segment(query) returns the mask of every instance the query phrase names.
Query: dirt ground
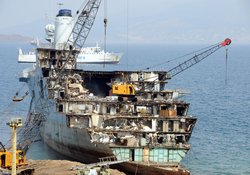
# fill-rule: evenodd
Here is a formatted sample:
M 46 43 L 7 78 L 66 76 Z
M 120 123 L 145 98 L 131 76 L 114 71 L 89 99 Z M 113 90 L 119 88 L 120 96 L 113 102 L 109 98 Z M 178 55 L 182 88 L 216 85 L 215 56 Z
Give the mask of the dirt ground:
M 72 167 L 84 165 L 84 164 L 77 162 L 65 160 L 29 160 L 28 163 L 28 165 L 23 167 L 20 167 L 17 172 L 19 172 L 26 169 L 34 169 L 34 175 L 71 175 L 78 174 L 76 173 L 80 170 L 71 170 Z M 114 169 L 110 169 L 111 175 L 127 175 L 124 173 Z

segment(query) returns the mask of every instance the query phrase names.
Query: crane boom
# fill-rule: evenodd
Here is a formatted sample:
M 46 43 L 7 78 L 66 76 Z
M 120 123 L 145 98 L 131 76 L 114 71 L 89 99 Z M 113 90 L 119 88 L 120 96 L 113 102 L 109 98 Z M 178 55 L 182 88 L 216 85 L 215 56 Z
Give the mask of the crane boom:
M 85 6 L 82 10 L 81 12 L 76 12 L 79 14 L 77 18 L 76 22 L 72 30 L 72 32 L 69 38 L 67 43 L 74 47 L 82 48 L 91 29 L 95 20 L 98 10 L 100 6 L 101 0 L 88 0 L 88 1 Z
M 77 56 L 79 53 L 79 51 L 83 46 L 94 23 L 97 13 L 101 3 L 101 0 L 87 0 L 86 5 L 79 11 L 77 11 L 77 15 L 76 15 L 74 20 L 73 21 L 72 29 L 68 36 L 67 35 L 66 40 L 62 40 L 63 45 L 63 50 L 67 52 L 68 48 L 70 51 L 67 55 L 65 59 L 66 60 L 62 65 L 60 69 L 59 75 L 64 70 L 66 65 L 68 64 L 71 57 L 77 58 Z M 76 62 L 70 62 L 71 66 L 74 67 L 75 63 Z M 58 45 L 60 46 L 61 43 L 59 41 Z M 64 29 L 62 30 L 68 30 L 66 29 L 62 28 Z M 65 26 L 64 24 L 63 27 Z
M 0 142 L 0 145 L 5 153 L 6 150 L 5 147 L 2 143 L 3 142 Z
M 231 44 L 231 39 L 228 38 L 224 41 L 198 54 L 187 60 L 175 67 L 169 70 L 167 74 L 167 78 L 171 78 L 180 73 L 196 64 L 218 50 L 219 49 L 223 47 Z

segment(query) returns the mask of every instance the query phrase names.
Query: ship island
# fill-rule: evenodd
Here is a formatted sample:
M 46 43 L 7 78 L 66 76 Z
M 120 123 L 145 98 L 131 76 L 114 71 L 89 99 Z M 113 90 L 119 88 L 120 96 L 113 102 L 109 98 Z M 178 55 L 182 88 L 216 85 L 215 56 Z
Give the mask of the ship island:
M 108 161 L 120 170 L 130 174 L 180 174 L 185 175 L 191 173 L 181 166 L 181 162 L 190 149 L 190 140 L 197 118 L 188 113 L 190 104 L 182 99 L 183 92 L 175 90 L 167 90 L 165 86 L 171 78 L 199 62 L 221 48 L 230 44 L 232 40 L 228 39 L 207 49 L 168 71 L 155 71 L 145 70 L 125 71 L 121 70 L 113 71 L 98 71 L 78 69 L 76 61 L 95 19 L 101 0 L 88 0 L 83 8 L 76 12 L 76 17 L 72 18 L 71 9 L 61 9 L 55 19 L 55 31 L 51 36 L 54 42 L 48 47 L 36 47 L 36 63 L 32 68 L 24 69 L 18 81 L 27 83 L 31 100 L 27 119 L 25 123 L 26 127 L 37 124 L 40 136 L 45 143 L 54 150 L 72 159 L 86 163 L 104 162 Z M 22 145 L 25 145 L 23 140 Z

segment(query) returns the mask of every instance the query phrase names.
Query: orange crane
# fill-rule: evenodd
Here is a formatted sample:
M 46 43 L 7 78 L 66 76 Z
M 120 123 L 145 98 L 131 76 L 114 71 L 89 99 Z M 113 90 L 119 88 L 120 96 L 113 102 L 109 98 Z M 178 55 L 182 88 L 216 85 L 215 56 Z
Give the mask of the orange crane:
M 5 150 L 0 150 L 0 167 L 4 168 L 11 169 L 12 165 L 12 152 Z M 26 157 L 23 151 L 21 150 L 17 150 L 16 153 L 16 165 L 19 166 L 26 165 Z
M 0 141 L 0 145 L 2 148 L 0 150 L 0 167 L 4 168 L 11 169 L 12 163 L 12 152 L 11 152 L 7 150 L 6 149 L 2 143 Z M 26 158 L 25 154 L 23 150 L 17 150 L 16 153 L 16 165 L 19 166 L 26 165 Z
M 0 147 L 1 145 L 2 149 L 0 149 L 0 165 L 3 169 L 4 168 L 12 169 L 12 174 L 16 174 L 16 166 L 26 165 L 26 158 L 25 154 L 23 150 L 16 150 L 16 129 L 22 125 L 21 119 L 12 119 L 10 123 L 6 123 L 12 128 L 13 133 L 12 141 L 12 150 L 11 152 L 7 150 L 6 149 L 4 145 L 0 142 Z

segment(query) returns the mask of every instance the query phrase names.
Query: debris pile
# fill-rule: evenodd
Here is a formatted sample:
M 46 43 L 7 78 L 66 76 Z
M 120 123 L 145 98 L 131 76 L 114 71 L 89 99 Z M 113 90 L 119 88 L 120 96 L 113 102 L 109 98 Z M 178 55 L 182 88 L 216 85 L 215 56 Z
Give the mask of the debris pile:
M 25 171 L 28 172 L 27 170 L 29 170 L 31 173 L 33 169 L 33 175 L 65 175 L 80 174 L 83 172 L 73 168 L 71 167 L 80 166 L 84 166 L 84 164 L 77 162 L 65 160 L 29 160 L 28 165 L 23 167 L 19 168 L 18 173 L 20 174 Z M 115 169 L 108 169 L 104 171 L 106 171 L 112 175 L 127 175 Z M 94 172 L 95 169 L 93 167 L 93 170 L 88 170 L 88 172 Z M 87 169 L 86 172 L 87 174 Z

